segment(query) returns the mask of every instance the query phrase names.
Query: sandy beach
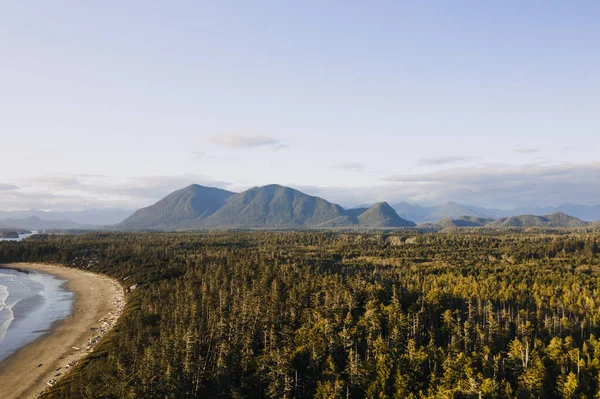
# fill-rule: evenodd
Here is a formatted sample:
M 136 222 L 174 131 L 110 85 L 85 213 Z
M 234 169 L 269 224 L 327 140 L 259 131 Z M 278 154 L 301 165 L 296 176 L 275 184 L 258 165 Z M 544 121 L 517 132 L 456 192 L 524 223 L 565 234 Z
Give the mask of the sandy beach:
M 99 329 L 107 330 L 116 319 L 122 310 L 124 302 L 124 295 L 122 287 L 116 281 L 104 276 L 80 270 L 51 265 L 22 263 L 0 265 L 4 268 L 14 268 L 26 270 L 33 270 L 54 275 L 68 281 L 65 287 L 75 295 L 73 311 L 70 316 L 54 325 L 49 333 L 30 344 L 21 348 L 0 364 L 0 392 L 3 399 L 22 398 L 31 398 L 45 389 L 49 380 L 61 378 L 68 370 L 66 365 L 78 360 L 86 354 L 91 339 L 99 335 Z

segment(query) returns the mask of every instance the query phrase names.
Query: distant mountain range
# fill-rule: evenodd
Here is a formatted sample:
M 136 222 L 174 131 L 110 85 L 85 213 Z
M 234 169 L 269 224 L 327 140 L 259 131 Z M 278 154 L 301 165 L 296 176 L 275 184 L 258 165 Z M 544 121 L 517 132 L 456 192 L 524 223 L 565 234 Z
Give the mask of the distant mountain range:
M 505 210 L 470 206 L 449 202 L 443 205 L 428 207 L 404 202 L 392 205 L 400 217 L 419 223 L 435 223 L 441 220 L 450 218 L 454 219 L 463 216 L 471 216 L 479 218 L 492 218 L 496 219 L 505 218 L 522 215 L 547 215 L 557 213 L 562 213 L 570 215 L 585 221 L 595 221 L 600 220 L 600 205 L 586 205 L 564 204 L 557 207 L 541 207 L 519 208 L 511 210 Z
M 321 198 L 308 195 L 294 189 L 277 185 L 270 185 L 262 187 L 255 187 L 241 193 L 234 193 L 224 190 L 196 185 L 192 185 L 181 190 L 172 193 L 155 204 L 137 211 L 131 216 L 113 227 L 120 230 L 188 230 L 211 229 L 291 229 L 363 228 L 367 229 L 380 228 L 414 227 L 415 223 L 402 218 L 385 202 L 376 204 L 367 209 L 356 209 L 346 210 Z
M 561 212 L 557 212 L 546 216 L 522 215 L 499 219 L 491 223 L 490 226 L 495 227 L 584 227 L 589 225 L 589 223 Z
M 555 213 L 543 216 L 527 215 L 522 215 L 505 218 L 496 219 L 490 218 L 481 218 L 473 216 L 463 216 L 456 218 L 447 218 L 435 223 L 427 223 L 419 225 L 421 227 L 441 229 L 449 228 L 472 227 L 501 228 L 543 227 L 553 228 L 560 227 L 571 227 L 571 228 L 592 226 L 597 225 L 597 222 L 587 222 L 560 212 Z
M 348 209 L 318 197 L 308 195 L 294 189 L 277 185 L 252 188 L 241 193 L 237 193 L 217 188 L 192 185 L 168 195 L 153 205 L 135 211 L 113 208 L 66 212 L 32 210 L 26 211 L 0 211 L 0 228 L 9 229 L 40 230 L 98 230 L 105 229 L 128 230 L 191 230 L 214 229 L 328 229 L 345 228 L 368 229 L 414 227 L 417 223 L 420 227 L 438 229 L 464 227 L 569 227 L 600 226 L 600 222 L 585 223 L 600 220 L 600 206 L 565 204 L 557 207 L 535 208 L 521 208 L 507 211 L 498 209 L 478 207 L 449 202 L 440 206 L 423 206 L 406 202 L 402 202 L 391 206 L 384 202 Z
M 0 226 L 4 226 L 6 228 L 14 228 L 19 229 L 40 231 L 43 230 L 57 230 L 80 229 L 98 228 L 100 226 L 85 225 L 81 225 L 68 220 L 44 220 L 35 216 L 30 216 L 32 217 L 21 219 L 5 219 L 0 222 Z
M 489 224 L 494 223 L 497 219 L 489 218 L 483 218 L 472 216 L 462 216 L 457 218 L 447 218 L 439 221 L 434 225 L 441 228 L 464 227 L 482 227 Z
M 4 224 L 5 219 L 16 220 L 26 220 L 32 218 L 37 218 L 44 221 L 61 221 L 66 222 L 70 225 L 86 226 L 104 226 L 113 225 L 120 222 L 124 219 L 132 214 L 134 210 L 115 208 L 93 208 L 88 210 L 76 211 L 52 211 L 34 210 L 12 211 L 0 211 L 0 224 Z

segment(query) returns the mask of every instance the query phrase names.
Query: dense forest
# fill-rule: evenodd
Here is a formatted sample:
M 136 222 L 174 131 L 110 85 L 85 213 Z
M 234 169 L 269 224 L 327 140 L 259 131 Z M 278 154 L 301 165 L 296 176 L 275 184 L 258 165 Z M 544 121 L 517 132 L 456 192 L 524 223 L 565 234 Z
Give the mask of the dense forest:
M 128 306 L 114 329 L 76 369 L 45 393 L 44 398 L 539 398 L 600 398 L 600 235 L 588 232 L 551 231 L 523 234 L 513 232 L 412 234 L 352 234 L 307 232 L 189 233 L 93 233 L 81 235 L 41 235 L 19 242 L 0 242 L 0 262 L 52 262 L 107 274 L 129 285 L 136 283 L 140 287 L 127 295 Z

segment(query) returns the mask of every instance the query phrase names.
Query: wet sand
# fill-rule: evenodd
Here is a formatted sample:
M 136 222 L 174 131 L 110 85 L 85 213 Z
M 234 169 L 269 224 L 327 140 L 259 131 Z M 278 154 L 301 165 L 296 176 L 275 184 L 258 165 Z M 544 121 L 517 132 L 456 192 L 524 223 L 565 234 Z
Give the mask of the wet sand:
M 49 380 L 61 378 L 68 370 L 66 365 L 76 361 L 87 353 L 90 340 L 99 335 L 101 330 L 108 330 L 122 310 L 124 302 L 123 289 L 116 281 L 104 276 L 80 270 L 51 265 L 21 263 L 0 265 L 4 268 L 13 268 L 25 270 L 33 270 L 57 276 L 67 281 L 65 288 L 75 294 L 72 314 L 52 327 L 50 332 L 32 343 L 21 348 L 0 364 L 0 395 L 3 399 L 24 398 L 31 398 L 45 389 Z

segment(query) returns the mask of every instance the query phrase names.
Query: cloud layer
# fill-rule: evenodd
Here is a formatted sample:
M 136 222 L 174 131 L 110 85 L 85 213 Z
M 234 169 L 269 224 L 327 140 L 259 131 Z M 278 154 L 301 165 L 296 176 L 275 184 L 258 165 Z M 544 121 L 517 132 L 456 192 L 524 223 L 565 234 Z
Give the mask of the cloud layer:
M 121 180 L 115 180 L 105 176 L 93 176 L 85 175 L 79 176 L 63 175 L 41 176 L 24 179 L 19 182 L 19 187 L 11 184 L 0 184 L 0 210 L 25 210 L 30 209 L 53 210 L 79 210 L 93 208 L 115 207 L 129 209 L 136 209 L 150 204 L 172 192 L 192 184 L 199 184 L 215 187 L 225 188 L 231 184 L 223 181 L 214 180 L 204 175 L 191 174 L 174 176 L 150 176 L 132 177 Z M 9 190 L 1 190 L 4 186 L 13 188 Z
M 242 149 L 244 148 L 263 147 L 267 146 L 276 147 L 283 145 L 280 141 L 272 137 L 263 135 L 216 135 L 209 138 L 208 141 L 213 144 L 221 147 Z
M 524 155 L 537 153 L 539 150 L 535 148 L 518 148 L 513 150 L 513 152 L 520 154 L 524 154 Z
M 505 208 L 540 206 L 555 206 L 565 203 L 590 204 L 600 204 L 600 162 L 576 164 L 556 164 L 488 165 L 454 168 L 434 172 L 390 175 L 382 179 L 379 185 L 368 187 L 333 187 L 289 185 L 311 194 L 320 196 L 330 201 L 344 205 L 352 205 L 386 201 L 392 203 L 407 201 L 430 205 L 453 201 L 471 205 Z M 117 207 L 131 209 L 149 205 L 170 193 L 193 183 L 224 188 L 238 187 L 234 183 L 215 179 L 205 175 L 191 174 L 174 176 L 151 176 L 133 177 L 117 181 L 105 176 L 42 176 L 15 182 L 0 183 L 0 210 L 27 209 L 42 209 L 65 210 L 108 207 Z M 363 166 L 359 163 L 338 164 L 344 169 L 357 170 Z
M 11 184 L 4 184 L 0 183 L 0 191 L 10 191 L 18 189 L 18 186 Z
M 600 163 L 589 163 L 585 164 L 528 164 L 519 166 L 499 165 L 464 168 L 458 168 L 426 174 L 392 175 L 382 179 L 398 192 L 403 192 L 405 197 L 409 200 L 431 202 L 453 200 L 471 204 L 509 207 L 514 206 L 541 206 L 556 205 L 567 202 L 576 203 L 600 203 Z
M 434 157 L 423 158 L 418 161 L 419 164 L 429 166 L 436 166 L 466 162 L 472 161 L 475 157 L 467 156 L 438 156 Z
M 343 162 L 339 164 L 334 166 L 335 169 L 339 169 L 356 171 L 360 171 L 365 169 L 366 167 L 365 165 L 359 162 Z

